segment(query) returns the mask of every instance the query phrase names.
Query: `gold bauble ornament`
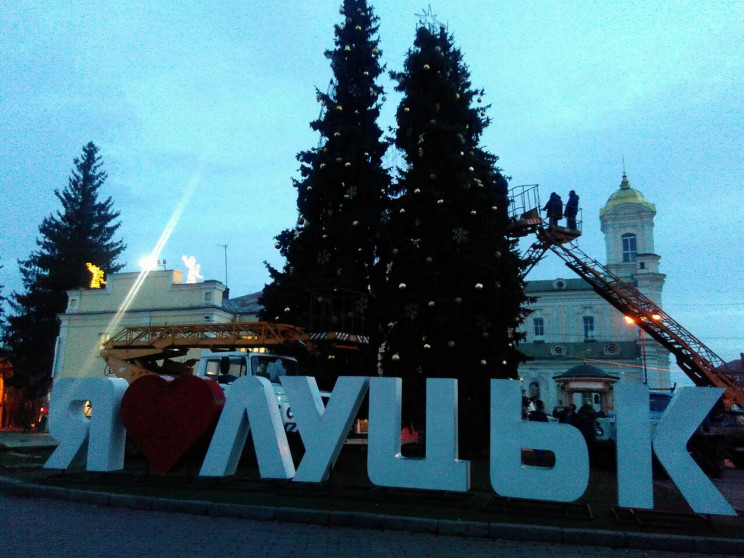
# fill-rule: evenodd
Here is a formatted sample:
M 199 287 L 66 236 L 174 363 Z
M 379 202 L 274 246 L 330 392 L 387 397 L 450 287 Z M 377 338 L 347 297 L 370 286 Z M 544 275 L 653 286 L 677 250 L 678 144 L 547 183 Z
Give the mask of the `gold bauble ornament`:
M 404 283 L 400 283 L 399 285 L 399 289 L 402 290 L 406 289 L 406 284 Z
M 391 359 L 396 362 L 400 360 L 400 356 L 397 353 L 392 355 Z
M 424 64 L 423 69 L 426 70 L 430 70 L 430 66 L 428 64 Z
M 481 283 L 476 283 L 474 287 L 477 290 L 482 290 L 483 288 L 483 284 Z

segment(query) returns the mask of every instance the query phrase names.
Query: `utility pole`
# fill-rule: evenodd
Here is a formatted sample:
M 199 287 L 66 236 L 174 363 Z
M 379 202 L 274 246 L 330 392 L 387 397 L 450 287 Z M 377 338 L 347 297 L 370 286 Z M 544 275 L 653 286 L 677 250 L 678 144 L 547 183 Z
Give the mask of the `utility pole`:
M 225 286 L 228 286 L 228 265 L 227 254 L 228 244 L 218 244 L 218 246 L 222 247 L 224 250 L 225 273 Z

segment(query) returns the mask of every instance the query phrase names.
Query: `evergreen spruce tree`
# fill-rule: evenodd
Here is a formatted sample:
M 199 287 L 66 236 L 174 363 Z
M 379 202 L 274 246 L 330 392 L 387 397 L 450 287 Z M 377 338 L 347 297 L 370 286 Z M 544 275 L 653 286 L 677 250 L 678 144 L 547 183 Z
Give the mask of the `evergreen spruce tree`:
M 522 264 L 513 241 L 507 237 L 508 213 L 508 186 L 496 164 L 498 158 L 480 146 L 480 136 L 489 122 L 482 101 L 483 91 L 472 89 L 467 67 L 450 34 L 440 25 L 419 25 L 413 49 L 409 51 L 403 72 L 392 74 L 404 96 L 398 108 L 395 145 L 403 154 L 407 164 L 400 174 L 399 189 L 381 252 L 375 304 L 384 325 L 379 359 L 385 375 L 403 377 L 403 419 L 424 427 L 425 378 L 457 378 L 459 385 L 460 440 L 464 453 L 476 453 L 488 447 L 490 378 L 516 378 L 518 363 L 524 359 L 516 345 L 525 296 L 519 273 Z
M 122 269 L 117 260 L 126 246 L 114 237 L 120 224 L 115 222 L 120 213 L 112 210 L 113 200 L 99 201 L 99 191 L 106 179 L 106 174 L 102 169 L 97 147 L 91 142 L 83 147 L 82 157 L 73 159 L 75 167 L 64 190 L 55 190 L 55 194 L 62 205 L 62 209 L 44 219 L 39 228 L 40 236 L 36 241 L 38 248 L 25 260 L 19 262 L 25 292 L 13 294 L 11 304 L 14 313 L 9 318 L 6 339 L 11 350 L 16 376 L 15 383 L 23 386 L 28 397 L 37 397 L 44 394 L 49 387 L 55 344 L 59 329 L 56 315 L 65 311 L 67 304 L 66 290 L 89 286 L 91 276 L 86 265 L 89 261 L 109 274 Z
M 263 306 L 262 319 L 298 325 L 311 328 L 359 333 L 365 310 L 365 301 L 375 260 L 381 215 L 384 210 L 389 177 L 382 165 L 382 158 L 388 146 L 377 123 L 383 89 L 376 82 L 382 71 L 377 35 L 378 19 L 365 0 L 344 0 L 340 12 L 344 21 L 335 26 L 335 48 L 324 53 L 331 62 L 334 77 L 327 92 L 317 91 L 317 99 L 322 106 L 321 116 L 310 124 L 321 136 L 319 147 L 299 153 L 300 178 L 293 181 L 297 191 L 298 220 L 296 227 L 278 234 L 276 246 L 287 260 L 281 271 L 267 264 L 271 278 L 261 297 Z M 322 323 L 312 323 L 310 312 L 317 318 L 322 318 Z

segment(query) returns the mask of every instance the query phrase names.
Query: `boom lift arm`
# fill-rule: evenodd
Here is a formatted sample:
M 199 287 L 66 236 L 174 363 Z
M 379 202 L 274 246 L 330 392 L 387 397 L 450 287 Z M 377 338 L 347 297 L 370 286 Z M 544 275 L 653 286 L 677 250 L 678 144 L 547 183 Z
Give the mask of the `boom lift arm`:
M 539 196 L 536 185 L 516 186 L 510 195 L 511 200 L 527 199 L 527 203 L 512 209 L 513 222 L 511 232 L 512 236 L 519 237 L 531 233 L 536 234 L 537 239 L 522 257 L 527 261 L 522 276 L 527 274 L 549 250 L 562 259 L 565 265 L 590 284 L 596 293 L 626 316 L 630 317 L 641 328 L 675 356 L 678 365 L 697 386 L 712 386 L 725 388 L 724 396 L 744 408 L 744 391 L 731 376 L 722 371 L 726 363 L 719 356 L 636 288 L 611 272 L 603 265 L 580 250 L 575 240 L 582 232 L 555 226 L 547 226 L 539 217 Z M 534 222 L 535 215 L 540 222 Z
M 258 347 L 281 348 L 296 347 L 306 339 L 306 335 L 301 329 L 291 325 L 265 322 L 233 322 L 225 323 L 163 325 L 126 327 L 106 342 L 99 355 L 107 361 L 112 373 L 131 382 L 144 375 L 153 374 L 173 374 L 178 375 L 190 373 L 190 363 L 182 363 L 170 359 L 186 355 L 190 349 L 208 349 L 214 351 L 260 348 Z M 160 360 L 164 361 L 161 366 L 156 363 Z

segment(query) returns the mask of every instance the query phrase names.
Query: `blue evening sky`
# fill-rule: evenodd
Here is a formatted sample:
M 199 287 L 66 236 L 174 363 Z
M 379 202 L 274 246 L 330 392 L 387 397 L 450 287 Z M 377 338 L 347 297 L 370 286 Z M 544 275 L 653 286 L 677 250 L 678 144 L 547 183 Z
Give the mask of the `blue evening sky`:
M 272 237 L 296 221 L 296 200 L 291 178 L 297 176 L 296 152 L 318 145 L 318 136 L 308 125 L 319 113 L 314 87 L 325 90 L 332 74 L 323 50 L 332 47 L 333 25 L 341 20 L 338 0 L 232 0 L 189 2 L 12 0 L 0 12 L 0 261 L 5 295 L 22 288 L 15 260 L 29 256 L 43 218 L 60 207 L 52 190 L 65 187 L 74 159 L 88 140 L 97 143 L 109 176 L 101 195 L 111 196 L 121 215 L 121 236 L 127 244 L 126 270 L 138 270 L 138 261 L 152 250 L 178 204 L 185 208 L 161 255 L 171 268 L 182 268 L 181 255 L 195 255 L 206 278 L 225 280 L 224 243 L 228 245 L 228 279 L 233 297 L 257 291 L 268 281 L 263 261 L 281 265 Z M 631 184 L 657 205 L 656 246 L 666 278 L 664 308 L 727 361 L 744 352 L 744 187 L 744 1 L 462 1 L 431 4 L 440 21 L 447 23 L 471 70 L 473 85 L 485 88 L 493 123 L 482 138 L 515 184 L 540 183 L 544 192 L 578 190 L 584 210 L 583 250 L 603 262 L 605 255 L 598 210 L 621 182 L 623 156 Z M 380 0 L 372 3 L 380 17 L 381 50 L 388 69 L 400 70 L 424 2 Z M 550 256 L 532 272 L 530 279 L 572 277 L 572 272 Z M 381 125 L 391 126 L 398 97 L 386 79 L 387 98 Z

